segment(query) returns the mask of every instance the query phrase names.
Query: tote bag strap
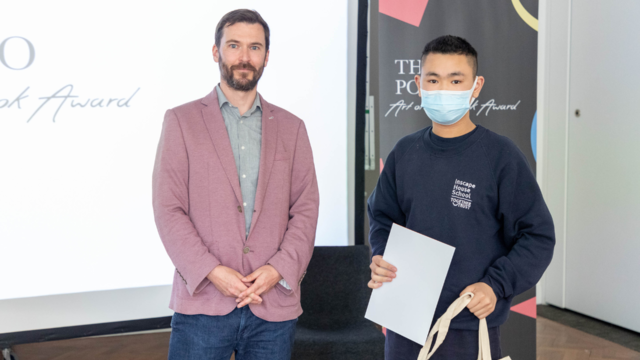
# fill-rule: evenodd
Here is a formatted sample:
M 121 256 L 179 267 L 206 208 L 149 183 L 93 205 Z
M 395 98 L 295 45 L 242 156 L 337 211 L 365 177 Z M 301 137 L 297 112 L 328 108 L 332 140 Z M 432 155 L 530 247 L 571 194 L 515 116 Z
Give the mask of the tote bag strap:
M 479 329 L 478 334 L 479 332 L 479 349 L 478 360 L 492 360 L 491 355 L 489 335 L 487 323 L 485 318 L 480 319 Z
M 425 345 L 420 352 L 417 360 L 429 360 L 443 342 L 447 334 L 452 319 L 460 313 L 470 302 L 474 295 L 471 293 L 465 293 L 451 304 L 447 310 L 438 320 L 431 330 L 425 343 Z M 478 360 L 491 360 L 491 354 L 488 327 L 485 319 L 481 319 L 479 326 L 479 347 Z M 429 351 L 434 338 L 435 336 L 435 343 L 432 350 Z M 501 360 L 511 360 L 510 357 L 506 357 Z
M 428 360 L 443 342 L 447 334 L 451 320 L 461 312 L 470 302 L 474 295 L 471 293 L 465 293 L 464 295 L 455 300 L 438 320 L 431 330 L 426 341 L 425 345 L 422 349 L 417 360 Z M 435 335 L 435 343 L 432 350 L 429 353 L 429 351 Z

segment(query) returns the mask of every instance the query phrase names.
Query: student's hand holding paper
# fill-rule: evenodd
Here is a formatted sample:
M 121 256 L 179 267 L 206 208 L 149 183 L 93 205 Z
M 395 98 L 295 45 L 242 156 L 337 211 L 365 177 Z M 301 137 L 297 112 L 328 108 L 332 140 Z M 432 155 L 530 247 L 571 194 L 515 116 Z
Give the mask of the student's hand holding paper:
M 381 287 L 384 282 L 391 282 L 396 276 L 397 268 L 385 261 L 381 255 L 377 255 L 372 258 L 372 262 L 370 267 L 372 271 L 371 276 L 372 278 L 368 284 L 368 287 L 374 289 Z
M 497 299 L 493 289 L 487 284 L 483 282 L 479 282 L 471 285 L 466 288 L 461 292 L 460 296 L 469 292 L 475 295 L 467 307 L 470 311 L 480 319 L 486 318 L 488 316 L 495 310 Z
M 370 320 L 418 344 L 423 345 L 428 337 L 436 308 L 455 251 L 454 247 L 394 223 L 391 228 L 384 252 L 384 259 L 380 256 L 373 256 L 371 266 L 371 277 L 368 286 L 373 289 L 365 317 Z M 419 299 L 419 306 L 406 306 L 407 299 Z M 393 264 L 401 264 L 402 272 L 396 277 L 398 270 Z

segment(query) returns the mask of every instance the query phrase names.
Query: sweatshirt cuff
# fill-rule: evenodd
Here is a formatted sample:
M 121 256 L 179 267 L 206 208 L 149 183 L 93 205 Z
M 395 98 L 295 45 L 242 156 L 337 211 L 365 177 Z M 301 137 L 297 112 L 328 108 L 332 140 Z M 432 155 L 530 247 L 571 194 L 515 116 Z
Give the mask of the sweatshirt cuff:
M 372 251 L 371 258 L 373 258 L 375 256 L 381 255 L 381 257 L 384 253 L 385 248 L 381 248 L 373 249 L 372 247 Z
M 483 278 L 480 281 L 490 286 L 492 289 L 497 299 L 502 299 L 504 298 L 504 294 L 502 286 L 491 278 L 489 275 L 488 275 Z
M 371 245 L 371 261 L 374 256 L 381 255 L 381 257 L 384 253 L 386 248 L 387 239 L 375 239 L 372 237 L 370 237 L 369 242 Z M 388 235 L 387 233 L 387 237 L 388 239 Z

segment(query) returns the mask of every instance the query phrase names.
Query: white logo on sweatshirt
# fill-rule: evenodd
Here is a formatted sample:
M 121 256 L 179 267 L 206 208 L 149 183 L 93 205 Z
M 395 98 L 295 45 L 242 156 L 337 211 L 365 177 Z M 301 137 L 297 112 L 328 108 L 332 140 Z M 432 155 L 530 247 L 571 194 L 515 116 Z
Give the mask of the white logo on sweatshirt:
M 453 206 L 469 210 L 472 204 L 471 195 L 471 190 L 475 189 L 476 185 L 474 184 L 463 181 L 456 179 L 453 188 L 451 196 L 451 201 Z

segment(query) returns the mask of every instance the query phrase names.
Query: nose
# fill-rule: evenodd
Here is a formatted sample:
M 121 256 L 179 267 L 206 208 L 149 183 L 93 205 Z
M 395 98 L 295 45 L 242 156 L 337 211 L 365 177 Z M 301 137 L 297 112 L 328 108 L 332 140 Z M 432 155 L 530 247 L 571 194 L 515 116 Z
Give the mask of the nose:
M 249 47 L 244 47 L 242 51 L 241 50 L 240 59 L 244 62 L 249 62 L 250 58 L 249 53 Z

